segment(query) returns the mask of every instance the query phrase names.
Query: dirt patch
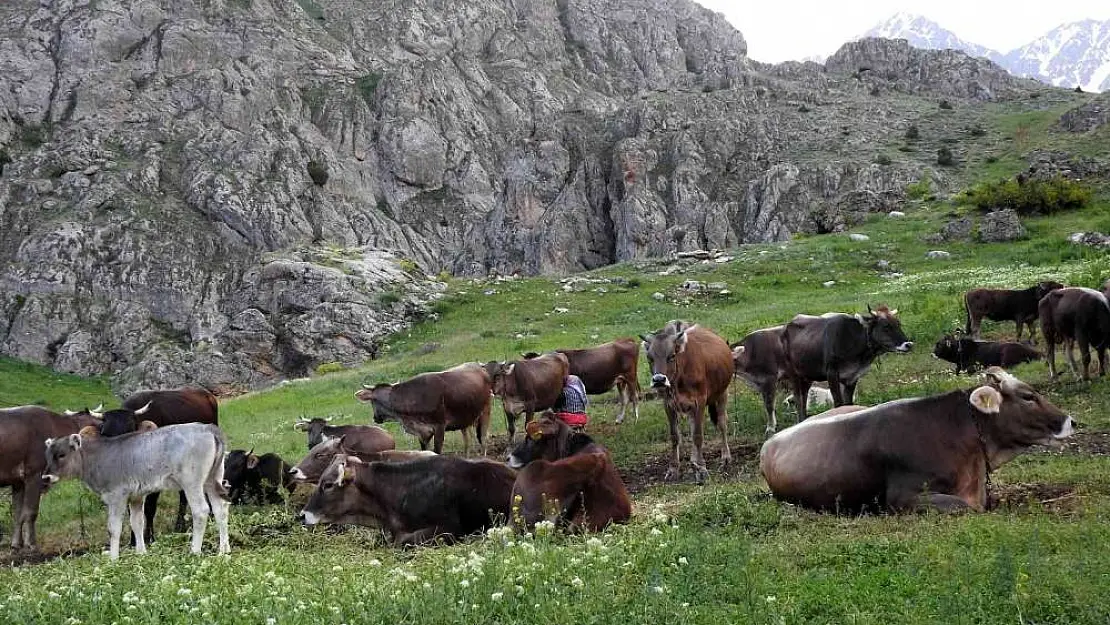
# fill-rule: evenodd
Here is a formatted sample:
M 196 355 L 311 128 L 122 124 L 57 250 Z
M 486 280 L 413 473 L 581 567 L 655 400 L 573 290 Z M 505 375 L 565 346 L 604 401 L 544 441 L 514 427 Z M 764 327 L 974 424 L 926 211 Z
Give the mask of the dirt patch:
M 682 450 L 683 462 L 683 474 L 680 482 L 667 482 L 664 478 L 670 463 L 669 453 L 647 455 L 633 467 L 621 466 L 618 469 L 630 493 L 635 494 L 655 486 L 671 483 L 693 483 L 693 470 L 688 461 L 688 447 L 684 442 Z M 757 471 L 759 446 L 754 444 L 730 444 L 732 462 L 726 467 L 721 467 L 721 447 L 719 441 L 707 442 L 703 445 L 703 453 L 710 476 L 710 481 L 725 482 L 733 482 L 751 476 Z
M 992 510 L 1003 509 L 1027 509 L 1034 504 L 1048 510 L 1055 512 L 1067 512 L 1075 509 L 1081 503 L 1082 498 L 1073 485 L 1057 483 L 1019 483 L 1015 484 L 999 484 L 992 487 L 988 503 L 988 509 Z
M 83 555 L 90 551 L 87 547 L 82 547 L 78 548 L 71 548 L 60 550 L 24 550 L 16 551 L 0 555 L 0 567 L 4 567 L 41 564 L 59 558 L 73 557 Z

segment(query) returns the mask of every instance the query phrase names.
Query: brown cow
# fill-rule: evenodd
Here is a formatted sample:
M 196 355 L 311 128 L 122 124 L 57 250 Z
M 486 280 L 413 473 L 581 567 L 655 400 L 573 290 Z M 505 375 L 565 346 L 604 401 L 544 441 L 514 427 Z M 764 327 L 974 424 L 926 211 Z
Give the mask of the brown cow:
M 297 482 L 316 483 L 319 479 L 323 472 L 337 455 L 348 455 L 357 457 L 365 462 L 381 461 L 386 462 L 401 462 L 435 454 L 431 451 L 399 450 L 385 450 L 373 452 L 355 452 L 348 448 L 344 437 L 339 437 L 326 440 L 313 447 L 308 454 L 294 467 L 288 470 L 293 480 Z
M 215 396 L 205 389 L 196 387 L 184 387 L 174 390 L 152 390 L 138 391 L 125 399 L 121 408 L 104 413 L 104 421 L 99 433 L 106 437 L 112 437 L 136 431 L 141 421 L 146 420 L 160 427 L 187 423 L 218 424 L 218 402 Z M 146 496 L 144 510 L 146 520 L 144 532 L 147 543 L 154 541 L 154 524 L 160 492 L 156 491 Z M 174 532 L 185 532 L 185 515 L 188 505 L 184 492 L 179 492 L 179 504 L 174 526 Z M 133 535 L 131 539 L 133 546 L 135 542 Z
M 1110 303 L 1101 292 L 1086 288 L 1066 288 L 1053 291 L 1041 300 L 1039 306 L 1040 323 L 1046 342 L 1046 353 L 1051 377 L 1056 377 L 1055 348 L 1057 343 L 1063 343 L 1065 356 L 1071 371 L 1077 378 L 1088 379 L 1091 358 L 1089 349 L 1093 346 L 1098 356 L 1100 377 L 1106 374 L 1106 352 L 1110 345 Z M 1073 354 L 1073 345 L 1078 343 L 1083 365 L 1082 376 L 1077 372 Z
M 519 470 L 513 489 L 513 523 L 523 528 L 531 528 L 540 520 L 547 518 L 562 526 L 600 531 L 610 524 L 627 522 L 631 515 L 631 505 L 627 490 L 606 449 L 584 434 L 573 432 L 568 425 L 550 415 L 527 424 L 525 438 L 510 455 L 509 466 Z
M 818 510 L 857 511 L 874 507 L 899 511 L 932 506 L 941 510 L 985 509 L 987 476 L 993 470 L 1034 444 L 1055 444 L 1073 433 L 1073 421 L 1031 387 L 996 366 L 985 371 L 985 386 L 928 397 L 894 401 L 845 414 L 815 416 L 775 435 L 763 445 L 760 455 L 760 469 L 775 498 Z
M 13 549 L 37 547 L 35 530 L 43 484 L 41 476 L 46 466 L 45 441 L 50 438 L 58 438 L 73 434 L 87 426 L 100 426 L 100 420 L 87 411 L 74 414 L 60 415 L 37 405 L 0 409 L 0 487 L 12 487 L 12 516 L 13 520 L 11 545 Z
M 1038 315 L 1038 303 L 1047 293 L 1065 287 L 1061 284 L 1053 281 L 1043 281 L 1024 290 L 995 289 L 979 288 L 968 291 L 964 297 L 966 320 L 965 331 L 976 339 L 980 337 L 980 327 L 983 318 L 995 321 L 1004 321 L 1011 320 L 1016 323 L 1017 339 L 1021 339 L 1023 326 L 1028 327 L 1030 339 L 1035 343 L 1036 322 Z
M 1101 293 L 1110 301 L 1110 279 L 1107 279 L 1102 286 Z
M 489 426 L 491 386 L 491 378 L 480 364 L 467 363 L 445 371 L 421 374 L 397 384 L 381 384 L 358 391 L 355 396 L 361 401 L 371 403 L 374 411 L 374 421 L 379 424 L 389 421 L 399 421 L 405 431 L 419 438 L 421 449 L 426 450 L 434 436 L 434 451 L 441 454 L 445 431 L 461 430 L 464 446 L 464 453 L 469 454 L 469 428 L 474 425 L 482 456 L 486 454 L 485 437 Z
M 312 449 L 324 441 L 344 437 L 345 447 L 355 453 L 370 453 L 393 449 L 396 447 L 394 439 L 388 431 L 378 426 L 364 425 L 330 425 L 331 417 L 325 418 L 299 419 L 293 428 L 306 432 L 308 440 L 308 450 Z
M 355 457 L 339 455 L 325 471 L 316 489 L 299 516 L 307 526 L 324 523 L 357 524 L 387 529 L 397 545 L 421 544 L 439 538 L 449 541 L 487 528 L 508 517 L 512 488 L 517 473 L 502 464 L 484 460 L 469 460 L 453 456 L 438 455 L 398 463 L 376 462 L 365 463 Z
M 564 381 L 569 374 L 569 359 L 564 354 L 553 352 L 536 357 L 508 363 L 493 362 L 487 363 L 485 367 L 492 379 L 493 393 L 501 398 L 506 420 L 510 449 L 514 443 L 516 420 L 521 414 L 525 414 L 525 425 L 531 421 L 534 413 L 553 407 L 561 395 Z
M 775 398 L 778 387 L 787 380 L 786 371 L 786 360 L 782 344 L 782 335 L 785 329 L 784 324 L 751 332 L 732 348 L 734 369 L 735 374 L 760 393 L 762 397 L 767 418 L 766 433 L 774 433 L 777 428 L 777 414 L 775 406 Z
M 676 320 L 667 323 L 665 327 L 653 334 L 642 334 L 643 345 L 651 366 L 651 387 L 660 391 L 668 418 L 671 442 L 671 461 L 665 479 L 677 479 L 681 474 L 679 415 L 689 415 L 692 442 L 691 461 L 695 470 L 695 479 L 700 485 L 708 475 L 702 453 L 704 413 L 707 408 L 711 419 L 720 433 L 722 441 L 722 464 L 728 464 L 731 460 L 727 434 L 727 389 L 733 377 L 732 353 L 726 342 L 713 332 L 698 325 Z
M 638 382 L 638 368 L 639 344 L 635 338 L 621 338 L 595 347 L 583 349 L 559 349 L 555 351 L 564 354 L 568 360 L 570 374 L 580 377 L 588 395 L 604 394 L 616 386 L 621 402 L 620 411 L 615 422 L 621 424 L 625 416 L 627 406 L 631 404 L 634 416 L 638 421 L 638 408 L 640 389 Z M 525 359 L 539 357 L 538 353 L 524 354 Z

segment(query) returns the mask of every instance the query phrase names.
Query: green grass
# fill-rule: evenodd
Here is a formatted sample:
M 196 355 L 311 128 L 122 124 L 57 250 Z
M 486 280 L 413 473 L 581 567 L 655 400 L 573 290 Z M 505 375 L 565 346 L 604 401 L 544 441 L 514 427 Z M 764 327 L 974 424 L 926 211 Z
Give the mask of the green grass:
M 0 622 L 171 623 L 319 623 L 576 622 L 621 623 L 661 620 L 697 623 L 1106 623 L 1110 618 L 1110 558 L 1102 547 L 1110 538 L 1110 463 L 1105 455 L 1037 451 L 1020 457 L 994 473 L 995 491 L 1007 497 L 1005 506 L 985 514 L 841 517 L 806 512 L 771 500 L 754 464 L 765 421 L 756 395 L 737 381 L 730 392 L 730 441 L 740 468 L 723 475 L 711 462 L 711 485 L 645 485 L 659 478 L 667 450 L 666 419 L 658 402 L 644 402 L 639 420 L 612 426 L 617 407 L 611 395 L 591 404 L 592 432 L 611 449 L 618 466 L 638 487 L 633 522 L 593 538 L 577 536 L 485 537 L 451 547 L 393 550 L 371 529 L 352 529 L 338 534 L 302 529 L 291 518 L 298 505 L 236 509 L 232 516 L 233 556 L 189 558 L 185 536 L 164 533 L 173 505 L 165 505 L 158 521 L 163 534 L 146 558 L 128 552 L 116 565 L 95 554 L 0 571 Z M 1009 244 L 926 244 L 923 239 L 960 208 L 916 202 L 903 220 L 876 216 L 855 230 L 871 240 L 853 243 L 845 234 L 803 237 L 789 243 L 744 246 L 727 263 L 691 264 L 668 276 L 669 261 L 641 261 L 605 268 L 584 277 L 610 280 L 567 292 L 559 279 L 541 277 L 501 282 L 453 280 L 434 320 L 392 337 L 377 362 L 224 400 L 220 420 L 233 446 L 276 452 L 293 461 L 304 454 L 305 438 L 291 426 L 298 417 L 335 415 L 340 423 L 369 423 L 371 414 L 352 396 L 362 383 L 393 381 L 464 362 L 512 358 L 525 351 L 581 346 L 655 330 L 672 318 L 697 321 L 732 341 L 757 328 L 784 322 L 798 312 L 863 311 L 868 304 L 896 307 L 917 350 L 906 356 L 887 356 L 861 381 L 858 401 L 868 404 L 971 386 L 977 381 L 928 356 L 935 339 L 964 322 L 959 294 L 974 285 L 1024 287 L 1044 277 L 1091 287 L 1110 276 L 1109 255 L 1065 241 L 1075 231 L 1110 230 L 1110 202 L 1100 196 L 1090 208 L 1027 220 L 1029 239 Z M 86 380 L 0 359 L 0 405 L 42 403 L 57 409 L 114 402 L 105 380 Z M 103 548 L 104 509 L 78 484 L 67 481 L 44 498 L 39 535 L 48 548 Z M 1084 424 L 1083 433 L 1110 431 L 1110 382 L 1049 381 L 1044 363 L 1030 363 L 1014 370 Z M 678 286 L 687 280 L 727 283 L 728 296 L 684 296 Z M 1047 113 L 999 120 L 1003 130 L 1024 124 L 1052 140 Z M 494 405 L 495 448 L 504 449 L 504 422 Z M 1013 324 L 985 324 L 989 336 L 1012 337 Z M 389 423 L 400 447 L 414 447 L 414 440 Z M 931 248 L 951 251 L 949 260 L 926 259 Z M 459 435 L 449 434 L 447 453 L 461 451 Z M 876 269 L 879 260 L 889 261 L 897 277 Z M 709 431 L 710 459 L 718 437 Z

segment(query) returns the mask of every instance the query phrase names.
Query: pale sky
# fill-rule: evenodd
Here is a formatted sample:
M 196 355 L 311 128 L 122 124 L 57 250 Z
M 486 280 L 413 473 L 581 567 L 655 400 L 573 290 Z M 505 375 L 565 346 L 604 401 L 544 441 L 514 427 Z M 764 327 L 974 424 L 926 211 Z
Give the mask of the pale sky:
M 743 34 L 748 44 L 750 58 L 765 62 L 777 62 L 833 53 L 843 44 L 900 11 L 923 15 L 965 40 L 1005 52 L 1022 45 L 1063 23 L 1089 18 L 1102 20 L 1110 19 L 1110 1 L 1072 0 L 1027 1 L 971 0 L 765 0 L 757 2 L 732 0 L 695 0 L 712 10 L 723 13 Z

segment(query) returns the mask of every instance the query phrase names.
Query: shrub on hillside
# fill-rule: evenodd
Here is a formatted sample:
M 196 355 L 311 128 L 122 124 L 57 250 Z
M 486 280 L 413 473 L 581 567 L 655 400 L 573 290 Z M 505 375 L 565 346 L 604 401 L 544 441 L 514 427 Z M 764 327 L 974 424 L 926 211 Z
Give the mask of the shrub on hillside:
M 952 151 L 947 147 L 941 147 L 937 153 L 937 165 L 949 167 L 956 165 L 955 157 Z
M 920 137 L 920 133 L 918 128 L 915 124 L 911 124 L 907 129 L 905 133 L 905 139 L 911 141 L 917 141 Z
M 983 212 L 1009 208 L 1022 215 L 1050 214 L 1063 210 L 1081 208 L 1089 204 L 1093 194 L 1091 188 L 1083 184 L 1061 176 L 1045 179 L 1026 179 L 1019 176 L 1018 178 L 982 183 L 965 191 L 964 200 Z
M 931 178 L 928 172 L 925 172 L 922 177 L 918 182 L 907 185 L 906 190 L 906 194 L 909 199 L 918 200 L 927 198 L 931 193 Z

